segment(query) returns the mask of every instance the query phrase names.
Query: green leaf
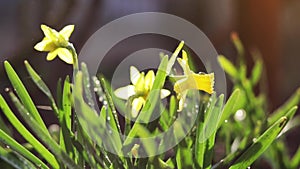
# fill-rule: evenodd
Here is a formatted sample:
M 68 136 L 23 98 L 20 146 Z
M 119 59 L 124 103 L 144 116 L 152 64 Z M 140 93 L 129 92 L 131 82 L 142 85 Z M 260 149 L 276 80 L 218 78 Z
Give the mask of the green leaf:
M 71 128 L 72 118 L 71 120 L 72 113 L 71 94 L 72 96 L 71 90 L 71 86 L 69 76 L 67 76 L 64 82 L 62 97 L 62 112 L 61 112 L 64 118 L 65 124 L 68 129 L 71 133 L 72 130 Z
M 47 148 L 46 148 L 30 133 L 18 119 L 11 110 L 10 108 L 2 96 L 1 94 L 0 96 L 0 106 L 3 112 L 7 118 L 20 134 L 32 145 L 35 149 L 49 164 L 55 168 L 58 168 L 59 165 L 53 155 L 53 154 L 50 153 Z
M 83 77 L 83 82 L 84 92 L 87 99 L 87 101 L 90 107 L 94 108 L 94 106 L 95 104 L 93 99 L 91 90 L 90 75 L 88 71 L 87 65 L 85 63 L 81 63 L 81 68 L 83 75 L 84 79 Z
M 210 98 L 209 104 L 208 108 L 207 106 L 204 112 L 200 111 L 199 116 L 199 122 L 196 133 L 195 148 L 195 157 L 196 163 L 195 165 L 199 168 L 209 168 L 211 165 L 211 161 L 212 159 L 215 136 L 220 118 L 221 118 L 221 112 L 223 104 L 224 96 L 225 95 L 220 95 L 218 99 L 216 97 L 214 93 Z M 199 107 L 202 109 L 205 107 Z M 202 106 L 204 106 L 203 103 Z
M 272 125 L 272 124 L 283 116 L 287 116 L 286 113 L 293 107 L 299 104 L 300 98 L 300 88 L 298 88 L 294 94 L 281 106 L 273 112 L 270 116 L 269 118 L 268 116 L 268 124 L 269 126 Z M 290 118 L 292 117 L 287 117 Z
M 235 108 L 238 101 L 239 103 L 240 91 L 239 89 L 236 89 L 231 95 L 225 105 L 222 111 L 222 114 L 218 125 L 218 129 L 234 112 L 235 114 L 236 109 Z
M 224 95 L 220 95 L 217 101 L 215 107 L 214 105 L 212 109 L 208 109 L 212 111 L 210 112 L 211 111 L 206 112 L 208 115 L 207 119 L 205 119 L 204 126 L 205 127 L 203 133 L 204 131 L 205 138 L 207 138 L 206 143 L 204 157 L 203 169 L 210 168 L 211 168 L 212 161 L 213 155 L 213 150 L 215 143 L 215 138 L 219 121 L 221 117 L 221 111 L 223 107 Z
M 17 74 L 14 70 L 12 66 L 10 65 L 8 61 L 5 61 L 4 64 L 5 69 L 8 77 L 15 90 L 21 101 L 29 112 L 35 119 L 40 126 L 41 126 L 42 130 L 50 136 L 50 134 L 47 129 L 46 126 L 43 121 L 32 100 L 25 87 Z
M 36 166 L 19 154 L 16 153 L 12 151 L 7 151 L 9 150 L 2 148 L 0 145 L 0 164 L 1 168 L 10 169 L 35 169 L 36 167 Z
M 111 96 L 110 91 L 107 86 L 108 86 L 108 85 L 104 77 L 102 77 L 104 76 L 100 77 L 100 82 L 103 90 L 105 94 L 105 97 L 110 109 L 109 110 L 109 115 L 112 120 L 110 120 L 110 122 L 112 129 L 119 132 L 120 134 L 121 132 L 121 130 L 118 118 L 116 109 L 115 108 L 115 104 L 114 106 L 113 100 Z
M 9 135 L 12 136 L 12 132 L 10 128 L 11 127 L 6 124 L 5 123 L 0 115 L 0 129 L 2 130 Z
M 221 55 L 219 55 L 218 58 L 219 63 L 226 73 L 232 77 L 234 79 L 238 78 L 238 72 L 236 68 L 232 63 L 232 62 L 225 58 L 225 56 Z
M 296 152 L 290 162 L 290 165 L 292 169 L 296 169 L 299 165 L 300 167 L 300 146 L 299 146 Z
M 294 120 L 294 119 L 297 120 L 297 118 L 292 119 L 294 118 L 293 117 L 295 114 L 298 108 L 298 106 L 295 106 L 289 110 L 286 114 L 286 116 L 288 119 L 289 120 L 287 124 L 283 130 L 281 132 L 279 136 L 279 137 L 289 130 L 290 129 L 296 126 L 293 125 L 299 125 L 299 122 L 295 121 Z M 296 124 L 293 124 L 294 123 Z
M 255 64 L 252 70 L 251 77 L 251 83 L 253 86 L 257 84 L 261 77 L 263 68 L 263 63 L 261 59 L 257 59 L 255 62 Z
M 60 147 L 42 128 L 39 124 L 23 105 L 21 103 L 18 98 L 14 95 L 15 94 L 11 92 L 9 93 L 12 100 L 18 110 L 26 123 L 28 124 L 35 134 L 39 136 L 39 137 L 55 155 L 57 159 L 59 159 L 69 168 L 79 169 L 79 167 L 75 164 L 73 160 L 68 157 L 68 156 Z
M 51 103 L 52 108 L 56 114 L 57 117 L 59 113 L 57 106 L 53 97 L 49 88 L 48 87 L 41 78 L 31 66 L 28 62 L 29 61 L 25 61 L 24 63 L 28 72 L 31 77 L 33 81 L 42 92 L 47 96 Z
M 178 145 L 177 148 L 178 146 L 176 153 L 176 159 L 177 167 L 178 169 L 183 168 L 181 169 L 189 168 L 193 168 L 194 164 L 193 157 L 193 152 L 191 152 L 191 150 L 192 140 L 187 137 L 187 138 L 182 140 Z
M 64 82 L 63 91 L 61 95 L 60 93 L 61 99 L 60 98 L 61 102 L 62 105 L 59 111 L 60 134 L 60 144 L 61 148 L 65 150 L 65 152 L 67 152 L 71 158 L 75 156 L 74 148 L 72 144 L 72 140 L 73 134 L 71 126 L 72 117 L 71 96 L 71 85 L 69 81 L 69 76 L 67 76 Z
M 38 158 L 35 155 L 30 152 L 20 144 L 17 142 L 12 138 L 0 129 L 0 140 L 11 148 L 16 151 L 20 154 L 24 156 L 24 157 L 32 162 L 37 166 L 46 169 L 48 169 L 47 165 L 46 165 Z
M 156 144 L 151 136 L 152 136 L 148 129 L 146 128 L 142 125 L 137 123 L 137 127 L 136 127 L 137 129 L 135 135 L 140 137 L 140 141 L 141 141 L 145 149 L 148 156 L 150 157 L 156 155 L 156 149 L 153 147 L 156 147 Z
M 108 124 L 107 125 L 105 124 L 109 121 L 114 121 L 100 118 L 98 118 L 102 116 L 96 116 L 96 111 L 93 109 L 87 104 L 84 102 L 82 94 L 83 94 L 82 77 L 82 72 L 78 71 L 75 77 L 74 92 L 73 94 L 74 98 L 74 103 L 80 123 L 83 129 L 90 129 L 89 132 L 90 136 L 98 143 L 101 143 L 103 140 L 103 136 L 107 137 L 103 143 L 106 148 L 110 148 L 120 155 L 121 155 L 121 147 L 122 145 L 120 135 L 117 130 L 112 131 L 112 126 Z M 107 108 L 106 111 L 111 111 L 108 106 L 106 104 Z M 108 113 L 112 115 L 112 112 Z
M 166 71 L 167 75 L 169 75 L 173 66 L 175 62 L 177 57 L 184 45 L 184 41 L 181 41 L 177 48 L 176 48 L 174 52 L 170 58 L 168 62 Z M 162 60 L 161 63 L 163 60 L 162 58 Z
M 230 168 L 231 169 L 235 169 L 246 168 L 250 166 L 264 151 L 268 148 L 285 126 L 287 122 L 287 117 L 282 117 L 274 124 L 269 128 L 259 137 L 255 140 L 254 140 L 252 145 L 238 158 Z

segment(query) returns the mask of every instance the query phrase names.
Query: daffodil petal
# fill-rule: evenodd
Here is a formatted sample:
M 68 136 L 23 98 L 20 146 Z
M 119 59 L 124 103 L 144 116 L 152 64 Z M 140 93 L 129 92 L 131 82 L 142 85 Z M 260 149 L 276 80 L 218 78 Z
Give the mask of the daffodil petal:
M 171 94 L 171 92 L 169 90 L 165 89 L 161 89 L 160 97 L 161 99 L 165 98 Z
M 57 53 L 60 59 L 69 64 L 73 64 L 73 56 L 71 52 L 72 51 L 67 50 L 69 49 L 63 48 L 59 48 L 55 50 L 57 50 Z
M 154 70 L 150 70 L 150 72 L 149 70 L 145 77 L 145 88 L 147 91 L 151 91 L 150 90 L 152 87 L 154 82 L 155 76 L 154 72 L 152 71 Z
M 136 94 L 141 95 L 146 95 L 144 94 L 148 91 L 145 90 L 145 76 L 143 71 L 141 74 L 140 72 L 140 76 L 138 80 L 134 86 L 135 86 L 135 90 Z
M 47 57 L 45 58 L 49 61 L 50 61 L 54 59 L 57 55 L 58 53 L 57 52 L 59 51 L 55 50 L 53 51 L 48 53 Z
M 46 37 L 51 40 L 54 41 L 56 41 L 59 36 L 58 32 L 55 30 L 47 26 L 42 24 L 41 27 L 42 30 L 45 36 Z
M 190 82 L 188 81 L 188 77 L 185 78 L 177 81 L 176 82 L 174 85 L 174 91 L 178 94 L 179 94 L 190 88 L 189 85 L 191 84 L 189 84 Z
M 132 104 L 132 109 L 131 114 L 133 118 L 136 118 L 138 114 L 145 102 L 145 101 L 142 97 L 138 97 L 138 98 L 133 99 Z
M 64 27 L 59 33 L 61 35 L 67 40 L 68 40 L 74 30 L 74 25 L 68 25 Z
M 130 79 L 132 84 L 135 85 L 140 77 L 140 72 L 139 71 L 136 67 L 132 66 L 130 68 Z
M 178 110 L 176 111 L 181 112 L 183 110 L 184 106 L 187 93 L 187 91 L 184 92 L 180 94 L 180 98 L 178 99 L 180 99 L 178 105 Z
M 35 49 L 38 51 L 46 51 L 44 52 L 52 51 L 54 50 L 56 46 L 55 45 L 52 41 L 53 40 L 47 39 L 49 38 L 44 38 L 43 40 L 35 45 L 34 48 Z
M 182 50 L 182 58 L 177 58 L 178 63 L 179 63 L 183 70 L 185 75 L 189 75 L 189 74 L 193 73 L 190 69 L 189 65 L 188 64 L 188 59 L 186 51 Z
M 134 95 L 135 95 L 135 87 L 132 85 L 127 85 L 129 86 L 122 87 L 115 90 L 114 93 L 117 97 L 122 99 L 126 100 L 130 97 Z

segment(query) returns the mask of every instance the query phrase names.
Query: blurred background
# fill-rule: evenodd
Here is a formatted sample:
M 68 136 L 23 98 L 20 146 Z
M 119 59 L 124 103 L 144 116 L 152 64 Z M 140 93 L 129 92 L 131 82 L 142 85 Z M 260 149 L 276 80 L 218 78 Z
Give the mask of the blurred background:
M 299 76 L 300 68 L 300 58 L 300 0 L 245 0 L 241 1 L 235 0 L 212 0 L 208 1 L 200 0 L 163 0 L 133 0 L 129 1 L 119 0 L 67 0 L 63 1 L 57 0 L 46 1 L 36 0 L 9 0 L 11 1 L 0 0 L 0 63 L 2 65 L 4 60 L 8 60 L 16 69 L 31 93 L 36 93 L 33 100 L 38 104 L 44 105 L 49 103 L 39 97 L 40 92 L 35 88 L 31 88 L 33 85 L 25 71 L 23 63 L 24 59 L 29 60 L 33 67 L 40 73 L 42 77 L 49 85 L 52 91 L 55 91 L 56 86 L 56 82 L 59 78 L 72 73 L 71 67 L 57 59 L 50 62 L 46 62 L 45 53 L 40 53 L 34 50 L 33 46 L 40 41 L 43 35 L 40 29 L 40 24 L 44 23 L 55 29 L 59 30 L 68 24 L 75 24 L 76 28 L 70 40 L 75 46 L 79 54 L 81 48 L 90 36 L 102 26 L 111 21 L 125 15 L 140 12 L 152 11 L 169 13 L 183 18 L 194 24 L 207 35 L 219 53 L 224 55 L 231 60 L 236 60 L 236 51 L 231 42 L 230 35 L 232 31 L 236 31 L 239 35 L 244 44 L 246 49 L 251 50 L 256 48 L 260 50 L 264 60 L 266 68 L 268 83 L 267 90 L 271 107 L 268 108 L 271 111 L 284 102 L 300 85 L 300 80 Z M 0 68 L 0 87 L 1 93 L 4 93 L 4 89 L 10 85 L 1 65 Z M 299 143 L 299 138 L 293 139 L 298 135 L 295 132 L 287 136 L 292 140 L 297 143 L 291 144 L 291 151 L 295 151 Z M 250 70 L 253 63 L 252 58 L 248 55 L 247 59 Z M 47 116 L 47 112 L 45 112 L 44 117 L 48 118 L 47 124 L 56 122 Z

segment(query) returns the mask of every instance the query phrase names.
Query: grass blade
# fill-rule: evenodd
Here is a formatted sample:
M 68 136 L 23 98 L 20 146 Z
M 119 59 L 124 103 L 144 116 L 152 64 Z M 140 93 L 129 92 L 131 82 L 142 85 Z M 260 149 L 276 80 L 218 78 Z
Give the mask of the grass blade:
M 7 118 L 20 134 L 32 145 L 35 149 L 49 164 L 55 168 L 58 168 L 59 165 L 53 155 L 30 133 L 18 119 L 13 113 L 2 96 L 1 94 L 0 97 L 0 106 L 3 112 Z
M 85 95 L 87 99 L 88 105 L 92 108 L 94 108 L 95 103 L 94 103 L 91 90 L 90 88 L 91 86 L 90 79 L 90 75 L 88 71 L 87 65 L 85 63 L 81 63 L 81 67 L 84 79 L 83 77 L 83 86 Z
M 28 72 L 31 77 L 33 81 L 42 92 L 47 96 L 51 103 L 51 106 L 54 111 L 56 114 L 57 117 L 59 113 L 59 112 L 56 104 L 52 94 L 51 93 L 50 89 L 48 87 L 41 78 L 31 66 L 28 62 L 29 61 L 25 61 L 24 63 Z
M 287 117 L 282 117 L 274 124 L 269 128 L 256 140 L 253 143 L 234 163 L 230 168 L 231 169 L 235 169 L 246 168 L 250 166 L 264 151 L 268 148 L 282 130 L 286 124 L 288 120 Z
M 222 113 L 218 126 L 218 128 L 224 123 L 226 119 L 227 119 L 232 115 L 230 114 L 235 113 L 236 109 L 235 111 L 235 105 L 238 101 L 238 99 L 240 96 L 240 90 L 238 89 L 236 89 L 231 95 L 225 105 L 223 109 Z
M 296 169 L 298 165 L 299 167 L 300 165 L 300 146 L 299 146 L 295 154 L 291 160 L 291 163 L 290 164 L 292 169 Z
M 5 69 L 8 77 L 9 78 L 11 83 L 15 90 L 21 101 L 24 105 L 25 107 L 34 118 L 44 131 L 46 133 L 50 136 L 50 134 L 47 129 L 46 126 L 43 121 L 31 98 L 25 87 L 17 74 L 14 70 L 12 66 L 10 65 L 8 61 L 5 61 L 4 64 Z
M 219 55 L 218 57 L 218 61 L 221 66 L 227 74 L 231 76 L 231 78 L 235 79 L 236 78 L 238 77 L 238 72 L 235 66 L 233 65 L 231 61 L 230 61 L 225 57 L 223 55 Z
M 59 159 L 69 168 L 79 169 L 79 167 L 75 164 L 73 160 L 69 158 L 69 157 L 49 135 L 45 132 L 28 111 L 21 103 L 18 98 L 13 94 L 15 93 L 9 92 L 10 96 L 13 102 L 16 106 L 16 107 L 25 121 L 31 128 L 49 148 L 55 155 L 57 159 Z
M 300 88 L 298 88 L 294 94 L 280 107 L 271 114 L 271 115 L 268 119 L 268 123 L 269 127 L 271 125 L 283 116 L 286 116 L 286 113 L 293 107 L 299 104 L 300 100 Z M 288 118 L 290 118 L 289 116 Z
M 18 154 L 13 152 L 14 151 L 8 151 L 0 146 L 0 164 L 1 168 L 7 168 L 12 169 L 10 168 L 17 169 L 35 169 L 36 167 L 36 166 L 22 156 Z
M 168 62 L 167 68 L 166 71 L 167 75 L 169 75 L 173 66 L 175 62 L 177 57 L 184 45 L 184 41 L 181 41 L 177 48 L 176 48 L 174 52 L 170 58 Z
M 6 133 L 1 130 L 0 131 L 0 140 L 6 144 L 11 148 L 16 151 L 20 154 L 22 155 L 27 159 L 34 163 L 35 165 L 44 169 L 49 169 L 41 160 L 34 155 L 21 145 L 12 138 L 6 134 Z
M 252 86 L 256 85 L 259 81 L 261 77 L 263 68 L 263 63 L 261 59 L 259 57 L 255 62 L 255 64 L 252 70 L 251 77 L 251 82 Z
M 218 124 L 222 114 L 221 115 L 222 106 L 223 108 L 224 95 L 220 95 L 217 101 L 215 106 L 213 106 L 213 108 L 211 112 L 206 112 L 208 115 L 204 125 L 205 128 L 204 129 L 205 138 L 207 138 L 206 143 L 204 157 L 203 169 L 211 168 L 212 161 L 213 155 L 213 150 L 215 143 L 215 138 L 217 130 Z

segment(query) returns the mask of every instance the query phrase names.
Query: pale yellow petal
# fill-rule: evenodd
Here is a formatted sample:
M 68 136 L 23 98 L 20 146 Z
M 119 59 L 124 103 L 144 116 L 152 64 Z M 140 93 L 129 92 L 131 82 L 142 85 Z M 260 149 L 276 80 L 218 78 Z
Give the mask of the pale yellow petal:
M 188 64 L 188 57 L 186 51 L 182 50 L 182 58 L 177 58 L 178 63 L 179 63 L 183 70 L 185 75 L 188 75 L 192 73 Z
M 152 70 L 148 71 L 148 72 L 145 77 L 145 87 L 146 91 L 150 91 L 150 90 L 152 87 L 155 79 L 155 75 L 153 70 Z
M 71 52 L 72 51 L 67 50 L 69 49 L 63 48 L 59 48 L 55 50 L 57 50 L 57 53 L 60 59 L 69 64 L 73 64 L 73 56 Z
M 59 33 L 61 35 L 67 40 L 68 40 L 74 30 L 74 25 L 68 25 L 64 27 Z
M 47 26 L 42 24 L 41 27 L 42 30 L 45 36 L 46 37 L 51 40 L 54 41 L 56 41 L 58 39 L 59 35 L 57 31 Z
M 46 52 L 55 50 L 56 46 L 52 41 L 53 40 L 47 39 L 49 38 L 44 38 L 43 40 L 35 45 L 34 48 L 35 49 L 38 51 L 44 51 Z
M 179 94 L 190 88 L 190 84 L 191 85 L 189 81 L 189 79 L 187 76 L 186 78 L 176 81 L 176 83 L 174 85 L 174 91 L 178 94 Z
M 145 76 L 143 71 L 141 74 L 140 72 L 140 76 L 139 78 L 134 86 L 135 86 L 135 91 L 137 95 L 145 95 L 147 91 L 145 89 Z
M 181 93 L 179 98 L 178 109 L 177 111 L 180 112 L 183 110 L 185 104 L 186 94 L 187 96 L 187 91 L 186 91 L 182 93 Z
M 161 99 L 165 98 L 171 94 L 171 92 L 169 90 L 165 89 L 161 89 L 160 99 L 161 97 Z
M 132 85 L 127 85 L 129 86 L 122 87 L 115 90 L 114 93 L 117 97 L 122 99 L 127 100 L 127 99 L 135 94 L 135 87 Z
M 137 97 L 139 98 L 135 98 L 132 102 L 132 109 L 131 114 L 133 118 L 136 118 L 141 109 L 145 102 L 145 100 L 141 97 Z
M 53 51 L 48 53 L 47 58 L 45 58 L 49 61 L 53 60 L 58 54 L 57 52 L 59 51 L 55 50 Z
M 182 50 L 182 58 L 185 62 L 187 65 L 188 61 L 188 56 L 186 51 L 184 50 Z
M 132 84 L 135 85 L 140 77 L 140 72 L 139 71 L 136 67 L 132 66 L 130 68 L 130 79 Z

